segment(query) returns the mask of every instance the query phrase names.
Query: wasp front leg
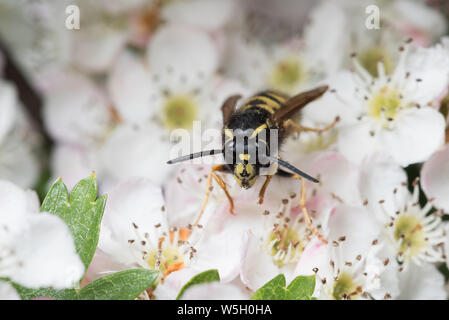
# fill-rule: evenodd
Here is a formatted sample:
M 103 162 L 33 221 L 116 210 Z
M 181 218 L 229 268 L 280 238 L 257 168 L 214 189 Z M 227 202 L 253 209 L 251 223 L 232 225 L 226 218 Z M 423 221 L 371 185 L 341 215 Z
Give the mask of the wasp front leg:
M 260 190 L 259 195 L 259 199 L 258 203 L 261 204 L 263 203 L 264 199 L 264 195 L 269 184 L 272 178 L 272 175 L 267 175 L 264 183 Z
M 216 181 L 218 185 L 222 188 L 225 193 L 225 194 L 229 201 L 230 205 L 230 213 L 234 215 L 234 203 L 232 198 L 227 190 L 227 188 L 226 184 L 221 177 L 216 174 L 216 171 L 224 171 L 225 167 L 222 165 L 213 165 L 208 175 L 206 185 L 206 190 L 205 199 L 204 199 L 200 213 L 194 224 L 194 225 L 198 225 L 199 222 L 204 212 L 208 202 L 212 188 L 212 177 Z
M 306 127 L 308 126 L 303 126 L 294 122 L 290 119 L 286 120 L 284 124 L 285 127 L 289 130 L 300 133 L 301 132 L 308 132 L 323 133 L 330 130 L 334 128 L 337 123 L 339 122 L 340 118 L 337 116 L 332 123 L 325 127 L 320 129 L 316 128 Z

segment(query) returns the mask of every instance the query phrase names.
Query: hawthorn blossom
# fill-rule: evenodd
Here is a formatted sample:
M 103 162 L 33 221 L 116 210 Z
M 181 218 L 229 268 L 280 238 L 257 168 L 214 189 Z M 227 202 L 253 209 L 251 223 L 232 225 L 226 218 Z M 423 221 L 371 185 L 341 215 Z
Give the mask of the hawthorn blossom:
M 355 72 L 342 72 L 330 80 L 331 90 L 323 99 L 312 103 L 304 110 L 305 116 L 322 123 L 331 122 L 338 114 L 340 118 L 337 146 L 340 152 L 353 162 L 360 163 L 364 158 L 377 152 L 383 152 L 391 157 L 402 166 L 424 161 L 443 144 L 445 123 L 443 116 L 430 106 L 444 91 L 448 84 L 449 57 L 445 49 L 440 44 L 430 48 L 417 48 L 414 52 L 410 53 L 411 48 L 407 43 L 399 48 L 401 57 L 394 71 L 390 75 L 386 74 L 384 63 L 378 62 L 378 77 L 373 77 L 366 71 L 354 57 Z
M 76 251 L 71 232 L 65 224 L 59 217 L 46 213 L 39 213 L 39 206 L 37 195 L 29 190 L 25 191 L 8 181 L 0 180 L 0 227 L 2 231 L 0 235 L 0 277 L 6 278 L 28 288 L 36 288 L 52 286 L 57 289 L 69 288 L 75 285 L 81 278 L 84 272 L 84 267 Z M 5 298 L 14 297 L 14 293 L 4 282 L 0 282 Z
M 113 262 L 122 266 L 121 268 L 144 268 L 159 271 L 159 280 L 154 292 L 156 298 L 174 298 L 178 292 L 171 290 L 170 280 L 181 276 L 184 284 L 195 274 L 212 268 L 219 270 L 221 280 L 224 284 L 234 279 L 238 273 L 238 255 L 233 256 L 225 254 L 237 251 L 239 244 L 233 234 L 207 229 L 202 225 L 170 226 L 167 221 L 167 214 L 161 190 L 145 179 L 134 179 L 120 185 L 109 194 L 108 202 L 102 224 L 99 245 L 99 249 L 108 255 Z

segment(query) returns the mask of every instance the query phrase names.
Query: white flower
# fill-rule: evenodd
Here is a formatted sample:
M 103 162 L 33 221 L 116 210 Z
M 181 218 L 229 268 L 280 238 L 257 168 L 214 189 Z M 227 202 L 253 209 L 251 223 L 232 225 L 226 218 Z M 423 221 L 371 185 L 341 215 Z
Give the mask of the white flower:
M 330 244 L 326 245 L 316 240 L 309 243 L 303 253 L 295 271 L 295 275 L 307 275 L 315 273 L 317 277 L 317 284 L 314 295 L 322 299 L 385 299 L 393 297 L 398 293 L 397 285 L 396 268 L 392 268 L 388 265 L 395 263 L 390 259 L 386 258 L 378 239 L 380 229 L 376 222 L 364 208 L 358 207 L 351 207 L 342 205 L 336 208 L 329 220 L 329 232 L 328 239 Z
M 384 64 L 379 61 L 378 68 L 379 77 L 374 78 L 354 59 L 357 73 L 349 74 L 344 72 L 338 75 L 331 83 L 333 90 L 324 98 L 307 107 L 308 111 L 307 116 L 321 122 L 331 122 L 335 114 L 339 114 L 342 121 L 339 125 L 338 150 L 350 160 L 359 163 L 367 156 L 377 152 L 382 152 L 394 158 L 394 160 L 403 166 L 413 163 L 424 161 L 443 144 L 445 123 L 443 116 L 429 105 L 446 89 L 448 82 L 449 56 L 441 45 L 426 49 L 420 48 L 408 55 L 409 46 L 405 44 L 401 49 L 401 58 L 392 75 L 385 74 Z
M 159 290 L 161 298 L 166 296 L 167 289 L 163 282 L 172 274 L 184 269 L 190 276 L 205 270 L 213 268 L 218 269 L 222 282 L 227 282 L 235 278 L 238 273 L 238 254 L 235 259 L 225 253 L 234 251 L 239 243 L 235 240 L 235 236 L 231 233 L 208 229 L 202 230 L 203 225 L 182 227 L 170 227 L 167 222 L 167 215 L 161 191 L 147 180 L 143 179 L 134 179 L 120 185 L 110 193 L 108 202 L 102 224 L 99 244 L 99 248 L 106 253 L 115 261 L 120 263 L 126 267 L 136 267 L 157 270 L 161 276 L 155 292 L 157 298 Z
M 7 181 L 0 181 L 0 227 L 2 231 L 0 235 L 0 277 L 6 277 L 28 288 L 51 287 L 58 289 L 71 287 L 81 278 L 84 272 L 84 267 L 75 250 L 72 236 L 67 226 L 59 217 L 46 213 L 39 213 L 39 204 L 35 193 L 28 191 L 24 191 Z

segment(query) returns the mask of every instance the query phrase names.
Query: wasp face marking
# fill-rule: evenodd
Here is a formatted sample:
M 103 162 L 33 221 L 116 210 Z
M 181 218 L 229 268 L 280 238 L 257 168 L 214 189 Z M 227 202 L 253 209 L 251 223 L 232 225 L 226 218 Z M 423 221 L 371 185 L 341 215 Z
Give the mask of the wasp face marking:
M 256 167 L 252 164 L 245 163 L 239 162 L 234 167 L 234 175 L 237 182 L 242 188 L 247 189 L 251 188 L 254 184 L 257 178 L 257 172 Z

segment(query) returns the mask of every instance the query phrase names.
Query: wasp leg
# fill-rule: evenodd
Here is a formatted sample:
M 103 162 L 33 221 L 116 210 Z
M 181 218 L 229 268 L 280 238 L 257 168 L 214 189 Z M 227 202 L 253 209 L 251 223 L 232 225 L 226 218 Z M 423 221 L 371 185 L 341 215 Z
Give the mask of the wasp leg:
M 272 178 L 272 175 L 267 175 L 264 183 L 260 190 L 259 195 L 259 199 L 258 203 L 261 204 L 263 203 L 264 199 L 264 195 L 267 188 Z
M 328 242 L 319 232 L 316 228 L 312 223 L 305 205 L 306 203 L 306 197 L 305 182 L 304 178 L 299 175 L 293 173 L 292 178 L 301 180 L 301 185 L 300 202 L 299 204 L 302 210 L 303 215 L 306 223 L 308 227 L 312 232 L 312 233 L 320 239 L 323 243 L 327 244 Z
M 226 197 L 227 197 L 230 204 L 230 213 L 233 214 L 234 214 L 234 203 L 232 198 L 229 193 L 228 194 L 226 183 L 222 180 L 223 179 L 214 172 L 212 172 L 212 176 L 213 176 L 215 180 L 225 193 Z
M 294 131 L 299 133 L 303 131 L 306 132 L 311 132 L 322 133 L 330 130 L 335 127 L 335 126 L 339 121 L 339 117 L 337 116 L 333 122 L 327 126 L 321 129 L 308 127 L 300 125 L 294 122 L 290 119 L 285 122 L 285 125 Z
M 222 179 L 214 172 L 217 171 L 223 171 L 224 167 L 223 165 L 214 165 L 211 169 L 208 175 L 206 185 L 207 188 L 205 198 L 202 205 L 199 215 L 194 224 L 196 226 L 199 222 L 204 212 L 208 202 L 212 188 L 212 178 L 214 178 L 222 189 L 223 189 L 230 203 L 230 211 L 233 215 L 233 212 L 234 206 L 232 197 L 229 194 L 227 190 L 226 185 Z

